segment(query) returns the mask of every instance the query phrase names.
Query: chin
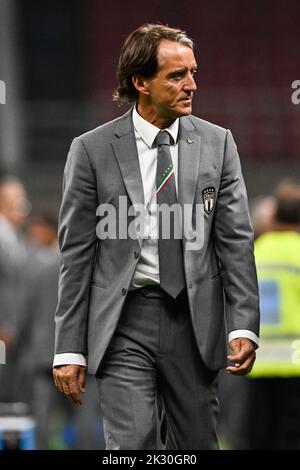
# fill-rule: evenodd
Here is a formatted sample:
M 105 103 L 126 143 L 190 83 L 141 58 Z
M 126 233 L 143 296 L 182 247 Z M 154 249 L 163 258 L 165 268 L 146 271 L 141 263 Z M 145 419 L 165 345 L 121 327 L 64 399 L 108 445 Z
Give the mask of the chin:
M 192 113 L 192 105 L 190 104 L 185 104 L 187 105 L 182 105 L 178 110 L 178 115 L 180 116 L 184 116 L 188 115 Z

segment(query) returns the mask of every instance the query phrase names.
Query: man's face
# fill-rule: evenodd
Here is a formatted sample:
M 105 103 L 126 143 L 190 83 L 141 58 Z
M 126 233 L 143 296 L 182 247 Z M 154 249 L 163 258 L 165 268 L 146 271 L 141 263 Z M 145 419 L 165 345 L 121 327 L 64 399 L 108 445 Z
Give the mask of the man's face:
M 11 224 L 17 227 L 21 227 L 24 223 L 28 214 L 30 211 L 30 204 L 27 198 L 25 190 L 22 184 L 17 182 L 6 182 L 1 186 L 0 191 L 0 211 L 7 219 Z
M 149 80 L 148 86 L 150 106 L 152 107 L 152 112 L 157 114 L 157 116 L 172 119 L 182 116 L 189 115 L 192 111 L 192 102 L 193 94 L 197 88 L 194 80 L 194 76 L 197 66 L 192 49 L 182 44 L 166 40 L 162 40 L 159 45 L 157 58 L 158 62 L 158 70 L 156 75 Z

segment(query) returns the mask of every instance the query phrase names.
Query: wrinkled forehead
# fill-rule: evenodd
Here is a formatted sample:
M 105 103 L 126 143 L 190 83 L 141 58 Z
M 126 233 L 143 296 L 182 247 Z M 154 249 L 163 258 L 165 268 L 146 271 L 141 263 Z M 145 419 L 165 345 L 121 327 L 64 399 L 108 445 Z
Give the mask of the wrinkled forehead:
M 193 50 L 185 44 L 167 40 L 162 40 L 159 45 L 157 54 L 158 68 L 159 70 L 173 68 L 196 68 L 196 62 Z

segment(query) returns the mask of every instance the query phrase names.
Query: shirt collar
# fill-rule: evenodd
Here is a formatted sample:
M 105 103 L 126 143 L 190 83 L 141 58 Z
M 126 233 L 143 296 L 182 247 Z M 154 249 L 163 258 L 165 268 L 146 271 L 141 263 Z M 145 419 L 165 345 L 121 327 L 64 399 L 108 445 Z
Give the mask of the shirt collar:
M 158 133 L 161 129 L 160 129 L 144 119 L 138 113 L 134 106 L 132 116 L 133 124 L 135 129 L 149 148 L 151 148 Z M 179 119 L 177 118 L 169 127 L 165 129 L 169 132 L 172 137 L 175 144 L 177 141 L 179 126 Z

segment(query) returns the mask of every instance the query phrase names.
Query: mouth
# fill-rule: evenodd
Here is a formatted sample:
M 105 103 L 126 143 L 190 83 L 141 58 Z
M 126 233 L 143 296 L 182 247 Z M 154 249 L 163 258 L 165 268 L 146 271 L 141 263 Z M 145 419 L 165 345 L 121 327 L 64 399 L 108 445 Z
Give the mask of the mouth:
M 178 101 L 181 101 L 185 103 L 191 103 L 192 101 L 192 97 L 186 97 L 188 98 L 183 98 Z

